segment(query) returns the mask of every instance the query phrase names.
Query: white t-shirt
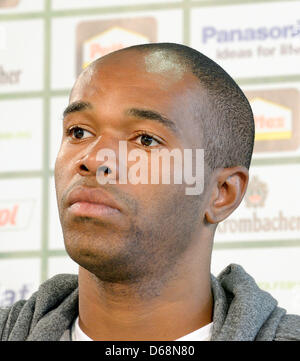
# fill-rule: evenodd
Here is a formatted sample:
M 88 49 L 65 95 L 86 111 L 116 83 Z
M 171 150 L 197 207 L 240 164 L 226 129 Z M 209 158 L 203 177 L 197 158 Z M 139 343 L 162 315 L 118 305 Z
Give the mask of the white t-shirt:
M 213 322 L 210 323 L 174 341 L 209 341 L 211 338 L 211 334 L 212 330 Z M 79 319 L 78 316 L 72 326 L 72 341 L 94 341 L 86 335 L 81 329 L 79 325 Z

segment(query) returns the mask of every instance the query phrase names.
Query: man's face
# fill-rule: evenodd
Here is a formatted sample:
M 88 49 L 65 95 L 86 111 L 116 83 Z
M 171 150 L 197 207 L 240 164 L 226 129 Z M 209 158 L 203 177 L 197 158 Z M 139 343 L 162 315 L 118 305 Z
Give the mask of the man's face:
M 163 53 L 140 53 L 130 50 L 112 54 L 89 68 L 78 79 L 70 96 L 70 104 L 77 104 L 64 116 L 64 133 L 55 168 L 56 191 L 57 190 L 58 207 L 67 251 L 73 260 L 106 282 L 133 282 L 145 277 L 158 277 L 171 269 L 195 238 L 203 220 L 202 196 L 185 195 L 186 184 L 98 184 L 96 177 L 97 170 L 101 163 L 97 160 L 97 154 L 101 149 L 108 148 L 115 152 L 117 168 L 119 159 L 119 140 L 126 141 L 128 153 L 134 149 L 144 150 L 148 160 L 149 172 L 150 175 L 151 149 L 166 149 L 170 151 L 175 148 L 183 151 L 185 148 L 202 148 L 199 142 L 199 127 L 194 118 L 196 104 L 199 104 L 199 97 L 202 95 L 196 78 L 185 69 L 176 58 L 166 58 Z M 78 194 L 88 198 L 97 193 L 97 199 L 111 198 L 119 210 L 104 212 L 97 205 L 89 205 L 83 202 L 71 205 L 71 200 L 75 201 L 74 190 L 80 186 Z M 89 196 L 79 191 L 88 188 Z M 174 169 L 171 167 L 170 179 L 172 180 Z M 128 168 L 136 162 L 128 161 Z

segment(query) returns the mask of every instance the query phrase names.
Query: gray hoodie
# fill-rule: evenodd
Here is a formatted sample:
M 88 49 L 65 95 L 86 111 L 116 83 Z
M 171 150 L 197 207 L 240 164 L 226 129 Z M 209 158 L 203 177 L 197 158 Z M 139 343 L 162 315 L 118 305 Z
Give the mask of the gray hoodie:
M 259 288 L 252 277 L 239 265 L 231 264 L 222 271 L 218 277 L 211 276 L 214 302 L 213 318 L 212 341 L 220 340 L 224 341 L 283 340 L 300 340 L 300 315 L 286 314 L 286 310 L 277 306 L 277 301 L 268 293 Z M 34 294 L 27 300 L 20 300 L 10 307 L 0 310 L 0 341 L 21 341 L 25 340 L 44 341 L 71 340 L 69 331 L 74 320 L 78 315 L 78 276 L 69 274 L 59 274 L 44 282 Z

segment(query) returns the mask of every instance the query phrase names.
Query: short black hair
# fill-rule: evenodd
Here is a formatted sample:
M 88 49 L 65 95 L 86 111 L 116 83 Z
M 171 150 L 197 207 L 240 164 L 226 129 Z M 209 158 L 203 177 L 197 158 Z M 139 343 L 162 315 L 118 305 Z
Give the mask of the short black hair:
M 203 136 L 205 160 L 209 167 L 213 170 L 217 168 L 225 168 L 237 166 L 241 166 L 250 167 L 254 143 L 255 130 L 253 114 L 249 102 L 241 89 L 228 73 L 220 66 L 215 62 L 200 52 L 190 47 L 184 45 L 173 43 L 150 43 L 148 44 L 136 45 L 120 50 L 155 51 L 163 51 L 170 54 L 176 55 L 180 60 L 199 80 L 202 86 L 206 91 L 208 96 L 207 103 L 208 109 L 203 113 L 199 115 L 197 120 L 201 121 Z

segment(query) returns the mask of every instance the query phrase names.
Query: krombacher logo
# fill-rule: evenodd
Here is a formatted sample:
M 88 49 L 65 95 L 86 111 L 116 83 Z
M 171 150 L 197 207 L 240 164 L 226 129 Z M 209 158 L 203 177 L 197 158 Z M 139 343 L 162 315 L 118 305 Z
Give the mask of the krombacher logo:
M 253 207 L 253 208 L 260 207 L 264 207 L 264 206 L 268 191 L 267 188 L 267 184 L 259 180 L 258 177 L 254 176 L 248 186 L 248 188 L 247 192 L 245 196 L 245 201 L 246 207 L 250 208 Z

